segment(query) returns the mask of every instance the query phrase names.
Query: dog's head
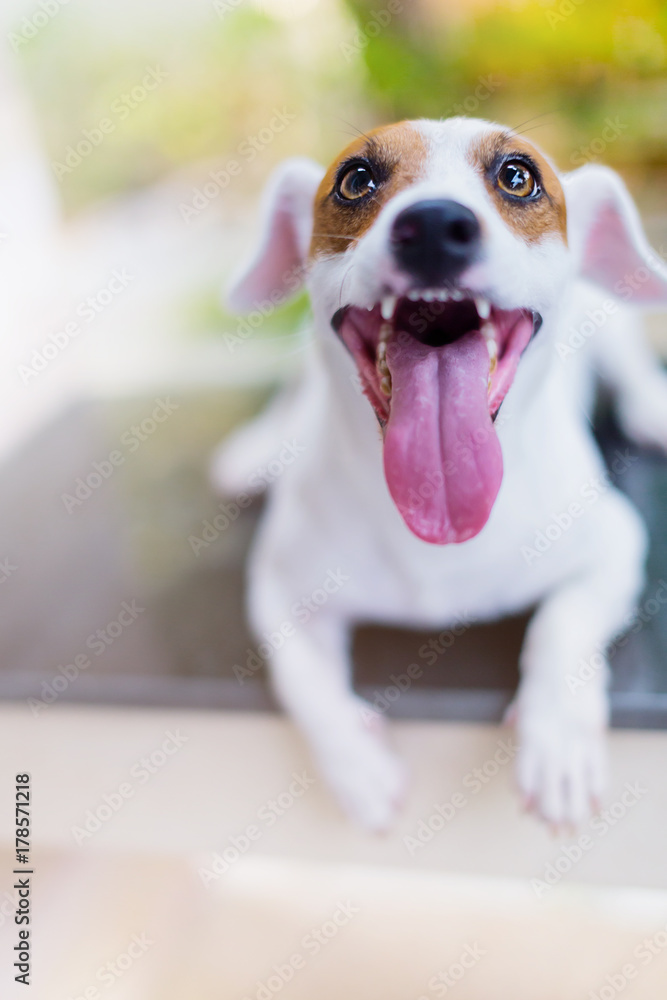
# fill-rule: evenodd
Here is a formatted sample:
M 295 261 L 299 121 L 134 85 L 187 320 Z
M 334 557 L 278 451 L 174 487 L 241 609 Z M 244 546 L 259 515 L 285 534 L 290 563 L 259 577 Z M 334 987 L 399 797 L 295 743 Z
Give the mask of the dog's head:
M 365 392 L 383 430 L 385 474 L 390 492 L 408 527 L 419 537 L 433 543 L 461 542 L 476 535 L 486 523 L 501 484 L 503 469 L 501 446 L 493 423 L 533 337 L 549 335 L 569 281 L 579 275 L 615 294 L 635 274 L 633 303 L 665 302 L 667 272 L 646 241 L 635 209 L 619 177 L 605 167 L 589 165 L 561 178 L 544 154 L 518 134 L 485 121 L 457 118 L 446 120 L 404 122 L 375 130 L 350 144 L 326 172 L 308 160 L 290 160 L 275 176 L 267 197 L 268 226 L 258 256 L 235 284 L 230 299 L 240 310 L 295 289 L 297 270 L 306 270 L 317 323 L 342 340 L 354 359 Z

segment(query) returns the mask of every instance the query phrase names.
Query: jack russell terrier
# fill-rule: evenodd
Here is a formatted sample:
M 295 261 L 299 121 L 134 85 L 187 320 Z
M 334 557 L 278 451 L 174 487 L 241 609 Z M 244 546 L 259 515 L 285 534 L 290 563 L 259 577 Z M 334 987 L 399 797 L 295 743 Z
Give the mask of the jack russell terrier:
M 274 482 L 249 563 L 248 609 L 257 638 L 280 634 L 267 657 L 276 695 L 308 740 L 319 766 L 347 813 L 372 830 L 389 826 L 405 791 L 405 768 L 386 743 L 380 715 L 352 692 L 349 637 L 356 623 L 373 622 L 439 630 L 465 617 L 486 621 L 536 606 L 521 653 L 521 682 L 510 714 L 518 731 L 517 780 L 525 804 L 552 824 L 581 823 L 604 792 L 607 701 L 605 670 L 588 671 L 586 683 L 572 684 L 579 671 L 626 627 L 641 590 L 647 542 L 642 521 L 625 496 L 611 486 L 588 419 L 597 373 L 615 390 L 620 423 L 633 441 L 667 450 L 667 378 L 643 342 L 638 307 L 667 305 L 667 268 L 648 244 L 629 193 L 613 170 L 590 164 L 562 176 L 539 150 L 514 131 L 478 119 L 404 121 L 360 136 L 325 171 L 313 162 L 294 158 L 279 168 L 266 194 L 264 235 L 255 258 L 234 283 L 229 302 L 239 312 L 287 297 L 304 277 L 312 302 L 316 335 L 303 378 L 255 420 L 224 442 L 213 463 L 213 478 L 227 494 L 246 490 L 253 468 L 275 456 L 288 437 L 297 440 L 304 452 Z M 340 583 L 294 625 L 294 608 L 332 572 Z M 555 540 L 535 550 L 536 535 Z M 547 528 L 560 517 L 560 538 Z

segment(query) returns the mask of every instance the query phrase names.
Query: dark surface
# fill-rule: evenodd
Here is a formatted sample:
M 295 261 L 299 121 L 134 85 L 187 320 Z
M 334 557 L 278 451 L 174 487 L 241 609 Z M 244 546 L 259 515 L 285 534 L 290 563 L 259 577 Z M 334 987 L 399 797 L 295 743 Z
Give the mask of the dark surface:
M 0 587 L 0 698 L 35 698 L 37 712 L 54 699 L 128 704 L 266 709 L 273 706 L 261 671 L 241 685 L 232 670 L 252 644 L 243 616 L 243 563 L 262 505 L 258 500 L 197 556 L 187 538 L 215 513 L 218 501 L 206 483 L 207 457 L 227 429 L 257 408 L 264 394 L 239 390 L 176 399 L 179 408 L 132 453 L 122 443 L 125 432 L 152 413 L 154 399 L 82 406 L 69 412 L 24 447 L 2 468 L 0 557 L 16 567 Z M 421 650 L 429 634 L 368 626 L 359 629 L 353 645 L 357 688 L 392 715 L 484 721 L 500 718 L 518 681 L 517 663 L 526 617 L 470 628 L 446 640 L 447 646 L 430 665 Z M 612 651 L 615 724 L 667 727 L 667 619 L 661 604 L 638 632 Z M 619 483 L 639 507 L 650 526 L 652 544 L 645 600 L 655 594 L 667 572 L 667 537 L 663 513 L 667 508 L 667 464 L 661 457 L 629 448 L 637 458 Z M 61 496 L 116 448 L 125 460 L 82 504 L 68 513 Z M 116 619 L 124 601 L 143 609 L 100 656 L 90 652 L 87 637 Z M 608 418 L 600 426 L 607 454 L 628 448 Z M 396 685 L 412 662 L 423 672 L 399 698 L 395 697 Z M 71 679 L 62 677 L 78 653 L 88 655 L 91 663 Z

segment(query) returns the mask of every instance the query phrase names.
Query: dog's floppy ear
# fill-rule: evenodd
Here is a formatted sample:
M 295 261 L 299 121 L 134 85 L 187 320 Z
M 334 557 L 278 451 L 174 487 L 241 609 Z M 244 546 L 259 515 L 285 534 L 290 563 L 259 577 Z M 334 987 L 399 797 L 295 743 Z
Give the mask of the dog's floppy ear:
M 324 174 L 324 169 L 311 160 L 304 158 L 293 158 L 284 162 L 272 175 L 264 195 L 262 204 L 263 230 L 258 250 L 250 263 L 246 264 L 233 278 L 227 293 L 228 302 L 233 311 L 247 312 L 258 302 L 271 297 L 274 301 L 289 297 L 303 285 L 303 270 L 310 243 L 313 221 L 313 207 L 315 194 Z
M 579 274 L 617 296 L 640 305 L 667 304 L 667 267 L 662 259 L 650 246 L 644 233 L 638 212 L 621 178 L 612 169 L 596 164 L 588 164 L 562 178 L 567 204 L 569 242 L 576 259 Z

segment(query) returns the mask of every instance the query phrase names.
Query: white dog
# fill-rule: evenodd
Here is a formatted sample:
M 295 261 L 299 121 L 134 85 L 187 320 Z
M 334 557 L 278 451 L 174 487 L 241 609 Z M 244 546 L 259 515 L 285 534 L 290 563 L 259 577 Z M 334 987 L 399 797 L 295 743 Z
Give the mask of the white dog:
M 388 826 L 405 790 L 404 767 L 385 744 L 379 718 L 350 688 L 349 639 L 354 624 L 368 620 L 425 629 L 446 627 L 464 616 L 489 620 L 537 605 L 521 654 L 521 681 L 512 712 L 519 733 L 518 781 L 525 802 L 552 823 L 581 822 L 604 791 L 607 700 L 604 670 L 575 684 L 584 665 L 626 627 L 642 586 L 646 541 L 643 524 L 627 499 L 611 486 L 588 421 L 596 370 L 615 389 L 620 422 L 635 441 L 667 448 L 667 379 L 642 342 L 638 307 L 667 303 L 667 269 L 646 242 L 635 207 L 620 179 L 607 168 L 589 164 L 563 177 L 533 145 L 511 131 L 481 120 L 407 121 L 379 129 L 353 142 L 327 170 L 298 158 L 279 168 L 267 195 L 265 233 L 256 258 L 234 285 L 230 301 L 240 312 L 289 295 L 304 272 L 314 311 L 315 343 L 301 384 L 225 443 L 214 462 L 214 478 L 227 492 L 247 491 L 251 470 L 275 456 L 287 438 L 304 450 L 274 482 L 249 566 L 248 611 L 257 637 L 265 640 L 275 692 L 309 742 L 321 769 L 347 812 L 370 829 Z

